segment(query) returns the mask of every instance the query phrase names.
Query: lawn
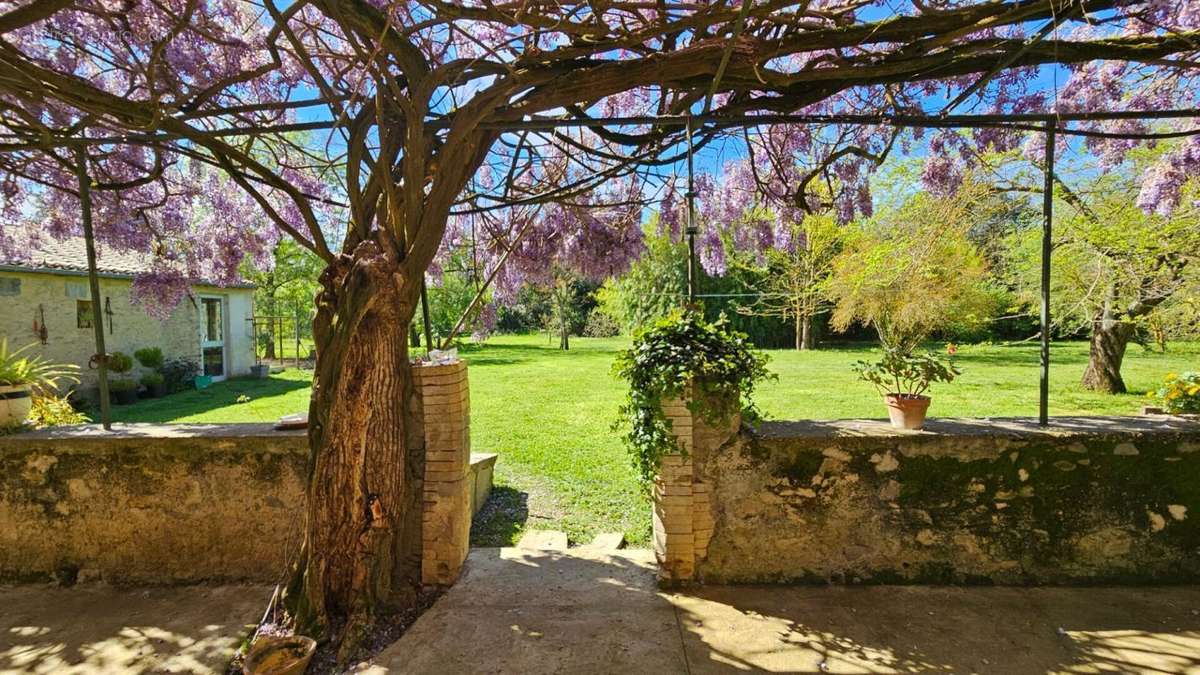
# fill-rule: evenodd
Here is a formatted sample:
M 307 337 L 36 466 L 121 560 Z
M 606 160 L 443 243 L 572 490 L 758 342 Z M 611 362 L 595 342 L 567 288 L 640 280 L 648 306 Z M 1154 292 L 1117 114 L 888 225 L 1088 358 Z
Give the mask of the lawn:
M 624 387 L 609 371 L 616 351 L 628 345 L 628 339 L 574 339 L 570 352 L 561 352 L 544 336 L 496 336 L 484 346 L 463 349 L 471 365 L 472 450 L 498 453 L 496 503 L 483 514 L 472 537 L 477 544 L 499 545 L 514 541 L 525 527 L 565 530 L 573 542 L 586 542 L 598 531 L 623 531 L 633 544 L 647 544 L 650 534 L 649 509 L 613 423 Z M 884 408 L 870 386 L 855 380 L 849 367 L 855 360 L 872 357 L 869 345 L 806 352 L 772 350 L 769 367 L 780 378 L 763 386 L 755 399 L 766 416 L 777 419 L 883 417 Z M 1038 346 L 1031 343 L 1014 346 L 959 346 L 957 360 L 964 373 L 956 382 L 935 388 L 931 416 L 1031 416 L 1037 414 Z M 209 388 L 113 409 L 117 421 L 195 422 L 272 421 L 281 415 L 307 410 L 311 371 L 289 370 L 265 380 L 235 379 Z M 1144 400 L 1140 394 L 1155 386 L 1167 372 L 1200 368 L 1200 343 L 1172 345 L 1167 354 L 1151 353 L 1134 346 L 1127 356 L 1122 372 L 1133 394 L 1114 396 L 1084 392 L 1078 384 L 1087 360 L 1086 342 L 1055 343 L 1052 354 L 1050 409 L 1052 415 L 1135 414 Z M 237 404 L 241 394 L 251 399 Z

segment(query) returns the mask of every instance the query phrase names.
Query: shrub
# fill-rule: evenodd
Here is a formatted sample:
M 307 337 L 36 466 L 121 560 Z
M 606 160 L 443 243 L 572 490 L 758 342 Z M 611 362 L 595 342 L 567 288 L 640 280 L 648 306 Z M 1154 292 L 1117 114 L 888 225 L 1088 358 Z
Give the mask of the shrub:
M 962 372 L 948 359 L 930 352 L 924 355 L 914 354 L 907 354 L 900 350 L 886 350 L 880 361 L 873 363 L 858 361 L 852 366 L 861 379 L 874 385 L 881 395 L 896 394 L 911 398 L 923 395 L 934 382 L 949 382 Z
M 608 314 L 598 309 L 594 309 L 589 313 L 583 329 L 583 335 L 586 337 L 614 337 L 620 335 L 620 327 L 615 319 Z
M 197 362 L 186 358 L 172 358 L 165 361 L 160 371 L 164 378 L 164 383 L 169 392 L 177 392 L 192 388 L 194 379 L 199 372 L 199 366 Z
M 642 478 L 648 482 L 656 473 L 663 455 L 685 451 L 672 437 L 670 424 L 661 407 L 665 400 L 683 398 L 689 384 L 695 387 L 695 400 L 688 401 L 689 409 L 714 426 L 725 424 L 740 407 L 749 419 L 757 418 L 757 412 L 749 401 L 756 383 L 768 377 L 765 356 L 752 350 L 745 334 L 730 330 L 723 316 L 711 324 L 695 312 L 677 312 L 635 336 L 632 348 L 619 354 L 614 364 L 615 373 L 630 383 L 629 393 L 619 412 L 629 430 L 624 438 L 634 457 L 634 462 Z
M 137 389 L 137 384 L 134 380 L 126 378 L 114 379 L 109 382 L 109 388 L 110 392 L 118 392 L 131 391 Z
M 157 347 L 146 347 L 135 351 L 134 356 L 141 365 L 152 370 L 157 371 L 163 366 L 164 356 L 162 350 Z
M 133 360 L 126 354 L 117 350 L 117 352 L 113 352 L 108 355 L 107 366 L 109 371 L 118 374 L 123 374 L 129 372 L 133 366 Z
M 148 387 L 160 386 L 164 384 L 165 378 L 161 373 L 155 372 L 151 372 L 143 375 L 140 379 L 142 385 Z
M 67 397 L 63 397 L 52 395 L 46 395 L 34 398 L 28 422 L 36 428 L 81 424 L 90 422 L 88 417 L 74 408 Z
M 1200 414 L 1200 372 L 1190 371 L 1179 374 L 1171 373 L 1166 376 L 1163 384 L 1156 390 L 1147 392 L 1147 396 L 1157 399 L 1161 408 L 1167 413 L 1178 414 Z

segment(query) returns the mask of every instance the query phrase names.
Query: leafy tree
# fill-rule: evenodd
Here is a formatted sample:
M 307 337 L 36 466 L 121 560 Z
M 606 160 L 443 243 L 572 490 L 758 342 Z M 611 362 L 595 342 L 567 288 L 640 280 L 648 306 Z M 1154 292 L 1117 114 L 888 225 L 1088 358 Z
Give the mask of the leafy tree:
M 293 317 L 307 319 L 319 288 L 318 277 L 324 266 L 320 258 L 291 239 L 280 239 L 273 249 L 271 263 L 263 268 L 248 260 L 243 263 L 242 276 L 255 285 L 254 300 L 256 315 L 264 317 Z M 268 359 L 275 358 L 276 332 L 278 325 L 274 322 L 269 321 L 262 325 L 263 337 L 262 342 Z
M 265 256 L 279 235 L 289 236 L 323 260 L 314 330 L 318 356 L 309 418 L 310 470 L 304 542 L 283 600 L 298 630 L 335 641 L 343 663 L 352 657 L 378 616 L 414 606 L 420 581 L 423 452 L 404 330 L 419 306 L 421 280 L 436 256 L 452 215 L 508 212 L 547 201 L 597 210 L 615 205 L 587 201 L 597 186 L 626 184 L 618 205 L 628 206 L 642 189 L 634 167 L 673 162 L 684 129 L 663 123 L 602 129 L 592 124 L 596 115 L 678 115 L 705 108 L 721 116 L 771 111 L 908 112 L 937 96 L 964 93 L 963 105 L 999 111 L 1045 110 L 1042 64 L 1077 65 L 1069 85 L 1103 103 L 1122 105 L 1129 86 L 1154 92 L 1151 108 L 1194 106 L 1198 2 L 1082 0 L 1066 12 L 1060 0 L 929 2 L 636 3 L 568 1 L 553 3 L 331 0 L 130 1 L 41 0 L 7 5 L 0 15 L 0 110 L 6 179 L 0 248 L 6 253 L 28 251 L 31 239 L 78 234 L 80 198 L 92 199 L 100 243 L 121 250 L 156 251 L 159 264 L 135 282 L 138 299 L 169 309 L 194 277 L 232 281 L 245 254 Z M 607 218 L 550 220 L 590 243 L 594 234 L 620 239 L 631 230 Z M 497 125 L 550 115 L 571 117 L 583 125 L 572 130 L 504 132 Z M 1191 166 L 1173 155 L 1147 178 L 1155 191 L 1175 200 L 1173 175 Z M 330 137 L 301 142 L 288 134 L 323 126 Z M 874 146 L 852 136 L 837 140 L 851 154 Z M 724 132 L 711 124 L 698 130 L 696 141 L 705 145 Z M 1048 23 L 1059 30 L 1031 42 L 1028 30 Z M 326 237 L 331 222 L 346 222 L 341 242 Z M 27 227 L 31 213 L 43 227 Z
M 646 251 L 638 261 L 634 262 L 626 273 L 606 282 L 597 292 L 597 300 L 601 309 L 616 319 L 624 331 L 631 334 L 669 315 L 679 308 L 687 293 L 687 280 L 686 276 L 687 256 L 686 245 L 673 239 L 665 233 L 654 233 L 658 224 L 657 214 L 647 228 Z
M 841 247 L 846 231 L 829 215 L 809 215 L 796 224 L 791 225 L 797 243 L 793 249 L 768 249 L 765 253 L 766 262 L 760 296 L 755 302 L 739 305 L 738 310 L 743 313 L 762 316 L 772 316 L 793 322 L 795 331 L 795 349 L 800 350 L 813 349 L 813 319 L 829 309 L 825 286 L 834 268 L 834 262 Z
M 828 285 L 829 295 L 835 302 L 831 325 L 842 331 L 855 322 L 873 327 L 885 349 L 908 355 L 932 333 L 968 316 L 982 322 L 993 311 L 986 288 L 988 269 L 983 256 L 967 234 L 980 216 L 976 209 L 988 210 L 984 187 L 975 184 L 945 198 L 921 193 L 910 198 L 902 207 L 865 222 L 848 236 L 845 250 L 835 259 Z
M 1111 171 L 1088 180 L 1078 189 L 1059 186 L 1061 206 L 1054 230 L 1055 246 L 1052 255 L 1051 309 L 1058 331 L 1069 334 L 1082 331 L 1090 335 L 1089 362 L 1081 382 L 1088 389 L 1116 393 L 1127 391 L 1120 370 L 1128 344 L 1142 331 L 1161 330 L 1168 317 L 1186 327 L 1190 294 L 1200 282 L 1200 210 L 1190 204 L 1200 192 L 1194 184 L 1185 190 L 1184 204 L 1168 217 L 1144 211 L 1136 205 L 1135 164 L 1124 171 Z M 1040 286 L 1041 228 L 1029 228 L 1010 236 L 1007 274 L 1025 301 L 1036 306 Z M 1173 298 L 1182 316 L 1163 313 L 1171 310 Z

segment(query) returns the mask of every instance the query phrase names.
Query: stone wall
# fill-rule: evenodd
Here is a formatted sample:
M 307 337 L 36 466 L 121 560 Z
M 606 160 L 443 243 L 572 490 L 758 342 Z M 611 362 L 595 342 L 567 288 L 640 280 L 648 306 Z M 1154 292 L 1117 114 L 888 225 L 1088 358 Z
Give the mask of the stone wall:
M 99 579 L 112 583 L 178 583 L 204 581 L 275 581 L 281 576 L 302 535 L 307 444 L 303 432 L 275 432 L 267 425 L 118 425 L 112 434 L 92 426 L 50 430 L 0 438 L 0 581 Z
M 934 420 L 921 432 L 902 431 L 874 421 L 771 422 L 696 444 L 688 458 L 664 464 L 664 476 L 678 484 L 690 481 L 693 498 L 690 523 L 712 522 L 711 536 L 698 525 L 655 544 L 665 552 L 682 550 L 677 537 L 692 545 L 692 559 L 669 559 L 663 575 L 669 579 L 717 582 L 1062 584 L 1195 582 L 1200 580 L 1200 420 L 1175 417 L 1055 418 L 1047 429 L 1030 420 Z M 695 499 L 696 486 L 702 486 L 708 503 Z
M 106 433 L 97 426 L 68 427 L 0 437 L 0 582 L 100 580 L 121 584 L 187 583 L 205 581 L 278 581 L 301 544 L 308 445 L 304 431 L 274 431 L 268 424 L 182 425 L 127 424 Z M 487 499 L 496 455 L 471 456 L 469 442 L 469 407 L 466 364 L 414 368 L 425 421 L 427 458 L 424 485 L 423 582 L 445 585 L 456 581 L 468 551 L 473 499 Z

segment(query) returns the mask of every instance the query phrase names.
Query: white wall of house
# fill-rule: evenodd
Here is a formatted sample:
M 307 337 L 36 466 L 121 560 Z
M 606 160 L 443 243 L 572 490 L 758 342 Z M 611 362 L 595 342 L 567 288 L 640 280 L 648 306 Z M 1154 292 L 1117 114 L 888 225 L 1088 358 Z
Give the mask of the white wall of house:
M 100 278 L 101 310 L 108 309 L 104 316 L 104 333 L 108 352 L 119 351 L 132 355 L 138 348 L 158 346 L 167 358 L 186 357 L 198 362 L 201 356 L 201 297 L 219 298 L 222 304 L 226 371 L 229 376 L 247 375 L 254 362 L 254 342 L 249 319 L 253 313 L 253 289 L 193 286 L 191 296 L 184 299 L 167 320 L 161 322 L 130 302 L 131 281 L 123 278 Z M 60 273 L 0 271 L 0 336 L 7 336 L 10 348 L 40 341 L 33 325 L 45 323 L 47 341 L 36 348 L 39 353 L 56 362 L 78 364 L 82 370 L 80 388 L 86 391 L 96 387 L 96 372 L 87 367 L 88 359 L 95 353 L 94 332 L 90 324 L 91 314 L 84 303 L 90 299 L 86 276 Z M 141 374 L 141 366 L 135 366 L 135 377 Z

